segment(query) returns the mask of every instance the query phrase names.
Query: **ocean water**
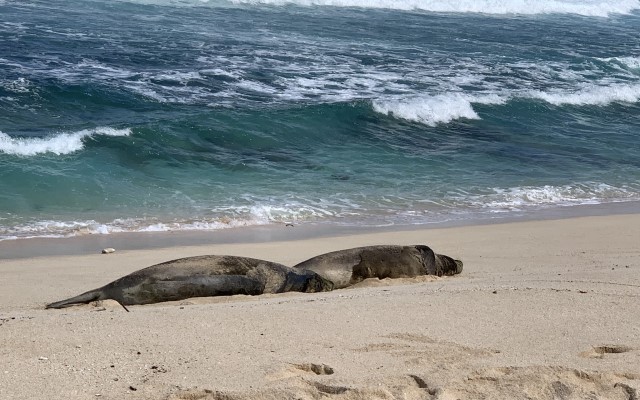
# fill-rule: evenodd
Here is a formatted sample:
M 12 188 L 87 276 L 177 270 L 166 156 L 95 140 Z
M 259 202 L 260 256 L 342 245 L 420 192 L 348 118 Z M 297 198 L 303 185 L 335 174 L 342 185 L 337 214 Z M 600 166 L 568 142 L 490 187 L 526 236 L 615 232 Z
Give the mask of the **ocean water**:
M 640 1 L 636 0 L 249 0 L 0 0 L 0 239 L 135 231 L 206 230 L 274 223 L 362 225 L 418 224 L 523 215 L 541 210 L 589 204 L 640 201 Z

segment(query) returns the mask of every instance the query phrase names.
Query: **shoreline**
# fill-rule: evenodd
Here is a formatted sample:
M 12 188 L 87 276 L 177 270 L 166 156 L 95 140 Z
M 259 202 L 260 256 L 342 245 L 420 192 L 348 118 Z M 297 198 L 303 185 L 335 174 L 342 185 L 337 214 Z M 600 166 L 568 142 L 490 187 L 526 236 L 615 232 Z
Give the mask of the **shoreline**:
M 92 398 L 150 400 L 222 399 L 247 400 L 328 398 L 337 400 L 404 399 L 575 399 L 592 397 L 623 400 L 640 391 L 640 328 L 637 324 L 640 290 L 640 213 L 467 226 L 353 234 L 252 243 L 238 242 L 119 251 L 110 255 L 86 254 L 0 260 L 0 391 L 7 400 L 60 398 L 75 400 Z M 111 301 L 47 311 L 43 305 L 98 287 L 138 269 L 170 259 L 205 254 L 243 255 L 292 265 L 315 255 L 339 249 L 380 243 L 399 244 L 427 243 L 434 251 L 464 260 L 463 274 L 452 277 L 426 277 L 364 281 L 356 287 L 329 292 L 207 298 L 129 307 L 130 314 Z
M 351 235 L 431 229 L 440 229 L 483 225 L 506 224 L 518 222 L 556 220 L 595 216 L 634 214 L 640 213 L 640 201 L 628 201 L 611 203 L 557 207 L 547 209 L 523 212 L 496 213 L 494 218 L 483 217 L 410 225 L 360 226 L 327 222 L 316 222 L 297 224 L 293 227 L 283 223 L 228 228 L 215 230 L 195 230 L 156 232 L 124 232 L 105 234 L 91 234 L 57 238 L 43 237 L 20 238 L 0 241 L 0 260 L 53 256 L 91 254 L 110 247 L 118 250 L 136 250 L 238 243 L 264 243 L 287 240 L 316 239 L 342 235 Z

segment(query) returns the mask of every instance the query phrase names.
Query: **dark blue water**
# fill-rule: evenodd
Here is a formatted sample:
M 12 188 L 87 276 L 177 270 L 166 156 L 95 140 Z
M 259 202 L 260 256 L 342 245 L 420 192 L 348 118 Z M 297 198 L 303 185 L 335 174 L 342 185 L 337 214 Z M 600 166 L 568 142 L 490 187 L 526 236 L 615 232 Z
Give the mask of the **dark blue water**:
M 386 225 L 509 216 L 546 208 L 640 200 L 640 1 L 541 1 L 532 6 L 526 2 L 397 0 L 201 1 L 0 0 L 0 238 L 158 230 L 211 229 L 278 222 Z

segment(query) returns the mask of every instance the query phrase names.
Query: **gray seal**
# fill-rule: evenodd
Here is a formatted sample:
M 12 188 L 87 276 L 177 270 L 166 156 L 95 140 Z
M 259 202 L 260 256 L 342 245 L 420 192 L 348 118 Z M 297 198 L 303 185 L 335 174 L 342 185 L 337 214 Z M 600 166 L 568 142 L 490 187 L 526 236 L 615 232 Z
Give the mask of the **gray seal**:
M 302 262 L 293 267 L 297 269 L 313 271 L 322 277 L 333 282 L 335 289 L 344 288 L 368 278 L 392 278 L 413 277 L 423 275 L 452 275 L 462 273 L 463 263 L 448 256 L 434 253 L 428 246 L 422 245 L 405 246 L 393 245 L 379 245 L 354 248 L 336 251 L 317 256 Z
M 45 308 L 63 308 L 71 305 L 109 299 L 117 301 L 127 310 L 126 305 L 137 305 L 179 300 L 193 297 L 226 296 L 239 294 L 252 295 L 293 291 L 302 292 L 318 292 L 333 290 L 333 283 L 313 272 L 300 269 L 293 269 L 280 264 L 252 258 L 218 255 L 206 255 L 178 259 L 154 265 L 137 271 L 116 280 L 100 288 L 89 291 L 68 299 L 48 304 Z

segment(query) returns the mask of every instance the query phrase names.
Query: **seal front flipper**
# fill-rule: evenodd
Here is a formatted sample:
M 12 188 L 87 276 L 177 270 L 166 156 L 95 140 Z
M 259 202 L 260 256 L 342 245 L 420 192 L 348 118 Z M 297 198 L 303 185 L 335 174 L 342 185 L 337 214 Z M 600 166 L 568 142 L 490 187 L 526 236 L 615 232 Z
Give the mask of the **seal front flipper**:
M 58 309 L 68 307 L 77 304 L 85 304 L 102 299 L 102 291 L 99 289 L 95 289 L 71 298 L 48 304 L 44 307 L 47 309 L 52 308 Z

